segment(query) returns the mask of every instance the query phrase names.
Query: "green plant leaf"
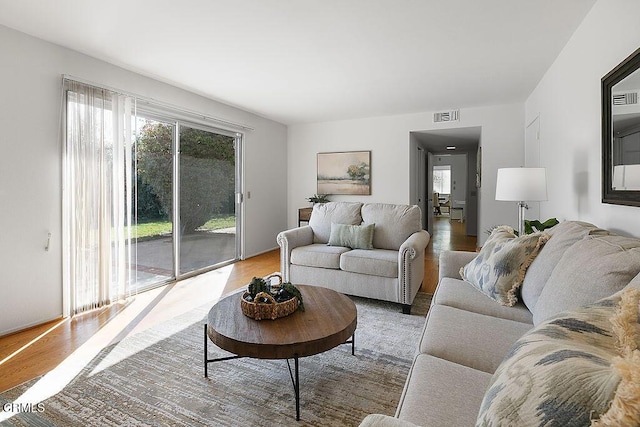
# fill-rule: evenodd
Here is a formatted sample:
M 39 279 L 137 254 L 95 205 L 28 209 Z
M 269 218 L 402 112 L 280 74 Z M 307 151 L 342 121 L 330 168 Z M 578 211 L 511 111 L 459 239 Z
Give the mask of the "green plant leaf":
M 534 222 L 527 220 L 525 220 L 524 229 L 524 233 L 527 234 L 531 234 L 534 232 L 533 229 L 532 224 Z
M 300 292 L 293 284 L 289 282 L 286 282 L 281 285 L 284 290 L 298 299 L 299 303 L 298 307 L 301 311 L 305 311 L 304 305 L 302 296 Z
M 551 218 L 542 223 L 538 220 L 525 220 L 525 234 L 531 234 L 537 231 L 542 231 L 546 229 L 550 228 L 558 224 L 560 222 L 555 218 Z
M 556 218 L 551 218 L 549 219 L 540 225 L 543 227 L 539 230 L 541 231 L 545 229 L 550 228 L 560 223 L 559 222 Z
M 248 291 L 250 295 L 254 298 L 258 293 L 263 292 L 270 293 L 270 286 L 263 278 L 254 277 L 250 283 L 248 287 Z

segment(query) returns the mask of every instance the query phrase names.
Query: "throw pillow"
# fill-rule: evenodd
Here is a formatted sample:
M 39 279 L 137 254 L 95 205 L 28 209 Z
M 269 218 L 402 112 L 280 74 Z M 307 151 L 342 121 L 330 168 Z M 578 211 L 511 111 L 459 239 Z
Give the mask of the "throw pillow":
M 524 278 L 526 270 L 536 256 L 542 246 L 548 240 L 549 236 L 543 233 L 535 233 L 518 237 L 512 227 L 506 226 L 500 226 L 494 229 L 477 256 L 468 264 L 460 270 L 461 277 L 488 296 L 503 305 L 512 307 L 517 301 L 517 291 Z
M 516 342 L 494 374 L 482 402 L 476 425 L 485 427 L 494 426 L 640 426 L 640 331 L 639 314 L 640 289 L 629 288 L 589 306 L 563 313 L 546 321 L 527 333 Z
M 372 246 L 375 224 L 353 225 L 332 223 L 328 245 L 333 246 L 337 246 L 348 247 L 354 249 L 373 249 L 373 244 Z

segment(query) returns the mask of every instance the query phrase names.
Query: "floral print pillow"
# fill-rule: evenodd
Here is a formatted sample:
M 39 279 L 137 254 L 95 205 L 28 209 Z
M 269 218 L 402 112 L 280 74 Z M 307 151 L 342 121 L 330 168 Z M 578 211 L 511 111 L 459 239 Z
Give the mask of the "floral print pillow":
M 512 227 L 506 226 L 499 226 L 493 230 L 477 257 L 460 270 L 461 277 L 488 296 L 501 304 L 507 306 L 513 306 L 517 301 L 518 290 L 523 281 L 527 269 L 550 236 L 544 233 L 537 233 L 525 235 L 518 237 Z
M 517 341 L 494 374 L 483 400 L 477 421 L 476 427 L 508 426 L 640 426 L 640 333 L 639 312 L 640 290 L 630 287 L 594 304 L 560 314 L 540 324 Z

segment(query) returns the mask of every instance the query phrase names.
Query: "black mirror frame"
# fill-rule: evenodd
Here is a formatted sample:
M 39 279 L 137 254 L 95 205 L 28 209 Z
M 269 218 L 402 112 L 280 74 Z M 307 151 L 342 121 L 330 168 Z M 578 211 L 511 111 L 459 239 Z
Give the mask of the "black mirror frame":
M 638 69 L 640 68 L 640 49 L 638 49 L 601 79 L 602 129 L 602 203 L 633 206 L 640 206 L 640 191 L 622 191 L 613 189 L 612 156 L 612 129 L 613 125 L 612 110 L 612 88 L 618 83 Z

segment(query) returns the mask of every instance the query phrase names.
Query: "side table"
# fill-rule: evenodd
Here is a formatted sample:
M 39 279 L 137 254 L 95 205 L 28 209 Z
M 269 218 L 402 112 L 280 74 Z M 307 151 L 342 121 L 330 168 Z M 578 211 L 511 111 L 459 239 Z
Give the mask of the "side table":
M 298 224 L 299 228 L 301 226 L 301 222 L 309 222 L 311 214 L 314 208 L 310 207 L 306 207 L 308 208 L 302 208 L 298 209 Z

